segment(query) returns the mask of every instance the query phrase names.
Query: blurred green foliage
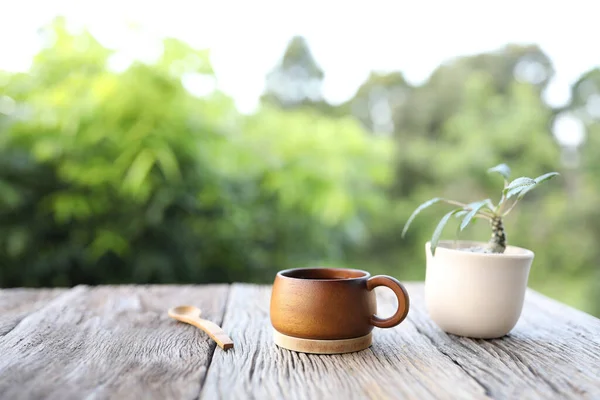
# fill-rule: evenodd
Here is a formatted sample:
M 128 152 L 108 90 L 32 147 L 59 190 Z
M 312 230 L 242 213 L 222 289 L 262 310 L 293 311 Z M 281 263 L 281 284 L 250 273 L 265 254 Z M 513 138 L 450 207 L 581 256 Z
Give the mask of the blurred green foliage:
M 217 92 L 200 99 L 189 94 L 182 85 L 183 74 L 212 74 L 207 55 L 172 39 L 164 41 L 164 56 L 154 65 L 135 64 L 120 74 L 105 68 L 110 53 L 88 36 L 70 36 L 60 23 L 52 28 L 57 41 L 39 54 L 30 73 L 6 76 L 2 81 L 0 96 L 16 104 L 3 118 L 0 147 L 0 228 L 0 285 L 71 285 L 75 283 L 269 281 L 277 269 L 325 260 L 342 260 L 345 248 L 365 238 L 367 221 L 387 208 L 381 188 L 392 180 L 390 140 L 369 137 L 352 117 L 332 119 L 307 110 L 287 113 L 267 106 L 251 117 L 238 114 L 231 100 Z
M 183 83 L 188 77 L 214 78 L 208 55 L 174 39 L 165 39 L 163 56 L 154 64 L 135 63 L 121 73 L 108 68 L 111 53 L 88 34 L 69 34 L 61 20 L 49 27 L 51 46 L 40 51 L 28 73 L 0 73 L 0 286 L 47 286 L 112 283 L 271 281 L 276 270 L 313 264 L 358 267 L 404 279 L 424 279 L 425 244 L 444 210 L 427 210 L 415 222 L 406 240 L 399 239 L 404 223 L 417 204 L 436 195 L 468 202 L 496 194 L 503 184 L 500 178 L 485 174 L 487 168 L 506 161 L 517 175 L 535 176 L 554 169 L 563 176 L 529 195 L 505 222 L 509 244 L 530 248 L 536 253 L 529 286 L 600 316 L 600 273 L 596 263 L 600 256 L 600 213 L 595 206 L 600 199 L 600 163 L 596 155 L 599 144 L 600 114 L 585 105 L 600 98 L 599 72 L 593 70 L 574 86 L 574 102 L 565 110 L 552 110 L 540 97 L 553 72 L 549 59 L 535 46 L 510 46 L 492 53 L 457 59 L 438 68 L 427 82 L 417 87 L 406 82 L 400 72 L 373 73 L 351 100 L 338 106 L 325 103 L 320 93 L 323 73 L 303 40 L 294 37 L 280 64 L 269 75 L 261 108 L 250 116 L 238 113 L 231 99 L 217 91 L 201 97 L 190 94 Z M 585 121 L 589 137 L 582 149 L 562 149 L 549 130 L 557 113 L 571 111 Z M 480 221 L 462 234 L 464 238 L 487 241 L 490 228 Z M 578 163 L 568 166 L 560 160 L 575 152 Z

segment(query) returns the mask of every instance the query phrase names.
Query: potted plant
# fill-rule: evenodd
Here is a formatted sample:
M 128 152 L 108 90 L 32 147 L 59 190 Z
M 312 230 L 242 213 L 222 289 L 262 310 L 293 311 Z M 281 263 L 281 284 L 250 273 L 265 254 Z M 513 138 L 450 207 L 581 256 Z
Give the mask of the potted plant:
M 445 203 L 456 207 L 444 215 L 435 229 L 431 241 L 426 243 L 426 257 L 425 301 L 428 314 L 438 326 L 448 333 L 475 338 L 497 338 L 508 334 L 516 324 L 521 314 L 530 268 L 535 254 L 530 250 L 508 245 L 503 220 L 515 207 L 524 196 L 540 184 L 558 175 L 555 171 L 535 178 L 521 177 L 510 181 L 510 169 L 505 163 L 487 170 L 501 175 L 504 179 L 504 185 L 499 201 L 495 205 L 489 198 L 467 204 L 442 198 L 434 198 L 420 205 L 409 218 L 402 233 L 403 238 L 414 219 L 421 211 L 437 203 Z M 452 217 L 460 218 L 459 231 L 463 230 L 477 218 L 489 221 L 492 233 L 489 243 L 469 241 L 439 241 L 442 231 Z

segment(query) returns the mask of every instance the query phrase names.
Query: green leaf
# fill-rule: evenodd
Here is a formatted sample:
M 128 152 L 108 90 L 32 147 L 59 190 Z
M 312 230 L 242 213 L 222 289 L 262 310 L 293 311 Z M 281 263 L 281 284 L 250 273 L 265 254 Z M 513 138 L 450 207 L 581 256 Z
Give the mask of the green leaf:
M 494 172 L 498 173 L 504 177 L 506 181 L 507 180 L 509 179 L 511 171 L 507 164 L 503 163 L 491 168 L 486 172 L 490 173 Z
M 470 211 L 466 210 L 461 210 L 463 211 L 458 212 L 455 214 L 453 215 L 457 218 L 460 218 L 467 214 Z
M 505 191 L 521 186 L 527 186 L 536 183 L 534 179 L 526 177 L 521 177 L 514 180 L 506 187 Z
M 13 186 L 10 182 L 0 179 L 0 206 L 6 205 L 9 209 L 17 206 L 21 201 L 22 196 L 17 189 L 17 187 Z
M 503 193 L 507 199 L 521 192 L 525 188 L 536 184 L 535 180 L 531 178 L 527 177 L 521 177 L 514 180 L 507 185 L 503 191 Z
M 441 198 L 434 198 L 425 202 L 419 206 L 415 210 L 409 218 L 405 225 L 401 235 L 402 239 L 404 237 L 410 225 L 415 218 L 420 212 L 434 204 L 438 203 L 443 199 Z
M 508 191 L 505 195 L 505 196 L 507 200 L 518 194 L 523 193 L 521 192 L 525 190 L 528 191 L 537 185 L 535 183 L 527 185 L 519 186 L 518 186 L 509 190 Z
M 522 188 L 522 190 L 520 191 L 518 196 L 517 199 L 518 200 L 522 199 L 526 194 L 537 186 L 537 184 L 535 184 L 530 186 Z
M 461 231 L 465 229 L 471 221 L 473 218 L 481 209 L 482 208 L 486 206 L 490 200 L 488 199 L 485 200 L 469 204 L 469 206 L 471 209 L 466 215 L 460 225 L 460 229 Z
M 181 180 L 181 175 L 177 159 L 175 155 L 171 149 L 166 143 L 162 146 L 157 148 L 153 151 L 155 155 L 161 170 L 167 179 L 173 181 L 177 181 Z
M 557 172 L 551 172 L 540 176 L 534 179 L 537 185 L 538 184 L 544 182 L 551 179 L 556 176 L 561 175 Z
M 117 232 L 101 228 L 97 230 L 93 241 L 90 248 L 92 256 L 97 259 L 107 252 L 112 251 L 119 255 L 125 254 L 129 248 L 129 243 L 126 238 L 123 237 L 120 232 Z
M 149 174 L 156 160 L 155 156 L 151 150 L 147 149 L 143 149 L 136 157 L 129 168 L 123 181 L 122 186 L 134 193 L 139 190 Z
M 522 199 L 528 192 L 532 190 L 539 185 L 539 184 L 549 180 L 556 176 L 560 175 L 560 174 L 556 172 L 552 172 L 540 176 L 534 179 L 535 182 L 536 183 L 525 188 L 519 192 L 518 200 Z
M 431 249 L 432 255 L 435 255 L 435 251 L 439 242 L 441 234 L 448 221 L 452 216 L 452 215 L 458 213 L 464 209 L 460 208 L 451 211 L 444 215 L 438 224 L 433 234 L 431 241 Z

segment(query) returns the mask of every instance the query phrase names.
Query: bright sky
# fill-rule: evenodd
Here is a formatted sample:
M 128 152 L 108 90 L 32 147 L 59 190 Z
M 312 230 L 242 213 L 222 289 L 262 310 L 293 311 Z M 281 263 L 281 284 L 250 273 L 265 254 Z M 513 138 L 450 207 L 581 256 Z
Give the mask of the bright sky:
M 306 37 L 317 61 L 325 71 L 324 94 L 327 100 L 336 103 L 348 100 L 372 70 L 382 71 L 401 70 L 410 82 L 418 83 L 426 79 L 439 64 L 457 56 L 494 50 L 508 43 L 537 44 L 551 57 L 557 73 L 546 94 L 547 101 L 554 106 L 568 102 L 569 87 L 582 73 L 600 64 L 600 54 L 597 50 L 597 14 L 592 0 L 568 0 L 542 1 L 506 0 L 502 2 L 426 0 L 412 1 L 400 0 L 363 2 L 311 0 L 294 1 L 272 0 L 202 0 L 184 1 L 112 0 L 94 1 L 56 0 L 22 0 L 0 4 L 0 69 L 25 70 L 39 46 L 36 29 L 58 15 L 63 15 L 77 26 L 86 26 L 104 45 L 121 50 L 121 61 L 133 57 L 151 59 L 159 53 L 158 40 L 165 35 L 178 37 L 200 48 L 210 48 L 219 88 L 231 95 L 243 112 L 254 108 L 263 89 L 264 77 L 280 58 L 290 37 L 298 34 Z M 126 26 L 133 21 L 140 27 L 136 35 Z

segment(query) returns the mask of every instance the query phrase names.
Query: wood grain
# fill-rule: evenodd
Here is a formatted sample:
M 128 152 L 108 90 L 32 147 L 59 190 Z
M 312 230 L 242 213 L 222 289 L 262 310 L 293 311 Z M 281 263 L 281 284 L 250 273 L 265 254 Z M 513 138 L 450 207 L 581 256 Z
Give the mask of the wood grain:
M 205 286 L 133 286 L 38 290 L 13 289 L 0 291 L 0 399 L 153 399 L 220 399 L 364 399 L 454 399 L 458 398 L 535 399 L 600 399 L 600 320 L 531 291 L 527 295 L 523 316 L 509 337 L 493 340 L 475 340 L 445 334 L 428 318 L 424 308 L 422 284 L 406 284 L 412 301 L 408 318 L 396 328 L 373 330 L 373 347 L 360 352 L 337 355 L 301 354 L 278 348 L 274 345 L 269 316 L 270 286 L 237 284 Z M 167 316 L 166 309 L 181 304 L 195 304 L 202 308 L 203 316 L 221 325 L 236 344 L 226 352 L 217 348 L 207 335 L 196 328 L 173 320 Z M 390 316 L 396 309 L 396 297 L 390 290 L 377 288 L 380 316 Z
M 0 397 L 8 399 L 67 399 L 94 398 L 143 399 L 160 398 L 193 399 L 197 397 L 215 346 L 205 333 L 192 326 L 175 321 L 167 316 L 167 309 L 178 304 L 194 304 L 200 306 L 206 318 L 220 324 L 228 293 L 228 286 L 124 286 L 120 287 L 77 287 L 61 294 L 36 311 L 28 315 L 0 339 Z
M 495 340 L 477 340 L 447 335 L 430 321 L 424 309 L 422 284 L 407 284 L 411 299 L 411 308 L 407 320 L 396 328 L 374 331 L 374 343 L 371 348 L 357 353 L 327 356 L 295 353 L 275 347 L 268 322 L 268 302 L 271 288 L 245 285 L 233 285 L 223 326 L 231 335 L 237 346 L 234 352 L 215 354 L 201 394 L 205 398 L 259 399 L 274 398 L 298 399 L 357 398 L 374 398 L 449 399 L 464 398 L 531 399 L 600 398 L 600 320 L 562 305 L 530 291 L 522 320 L 509 337 Z M 381 314 L 391 314 L 395 309 L 395 296 L 390 292 L 377 289 Z
M 419 310 L 413 317 L 422 335 L 428 338 L 436 348 L 451 359 L 483 387 L 488 395 L 500 399 L 530 398 L 541 399 L 600 399 L 600 320 L 554 301 L 528 289 L 522 315 L 518 323 L 511 333 L 503 338 L 491 340 L 471 339 L 446 334 L 437 328 L 425 314 L 422 290 L 414 290 L 411 295 Z
M 27 289 L 18 288 L 14 289 L 0 289 L 0 337 L 5 335 L 21 322 L 20 321 L 33 312 L 43 307 L 54 298 L 67 291 L 67 289 Z
M 418 332 L 411 317 L 415 313 L 412 308 L 407 319 L 395 328 L 374 330 L 373 346 L 361 352 L 337 355 L 324 355 L 302 354 L 278 348 L 273 344 L 268 312 L 269 308 L 270 287 L 261 287 L 246 285 L 233 285 L 222 328 L 229 332 L 237 347 L 226 353 L 215 353 L 200 397 L 210 398 L 244 399 L 248 398 L 265 399 L 273 398 L 300 399 L 408 398 L 423 399 L 430 398 L 447 399 L 468 396 L 472 398 L 485 398 L 485 389 L 449 358 L 432 345 L 430 339 Z M 390 291 L 385 303 L 379 306 L 382 316 L 390 315 L 396 310 L 395 297 Z M 416 286 L 407 285 L 409 291 Z

